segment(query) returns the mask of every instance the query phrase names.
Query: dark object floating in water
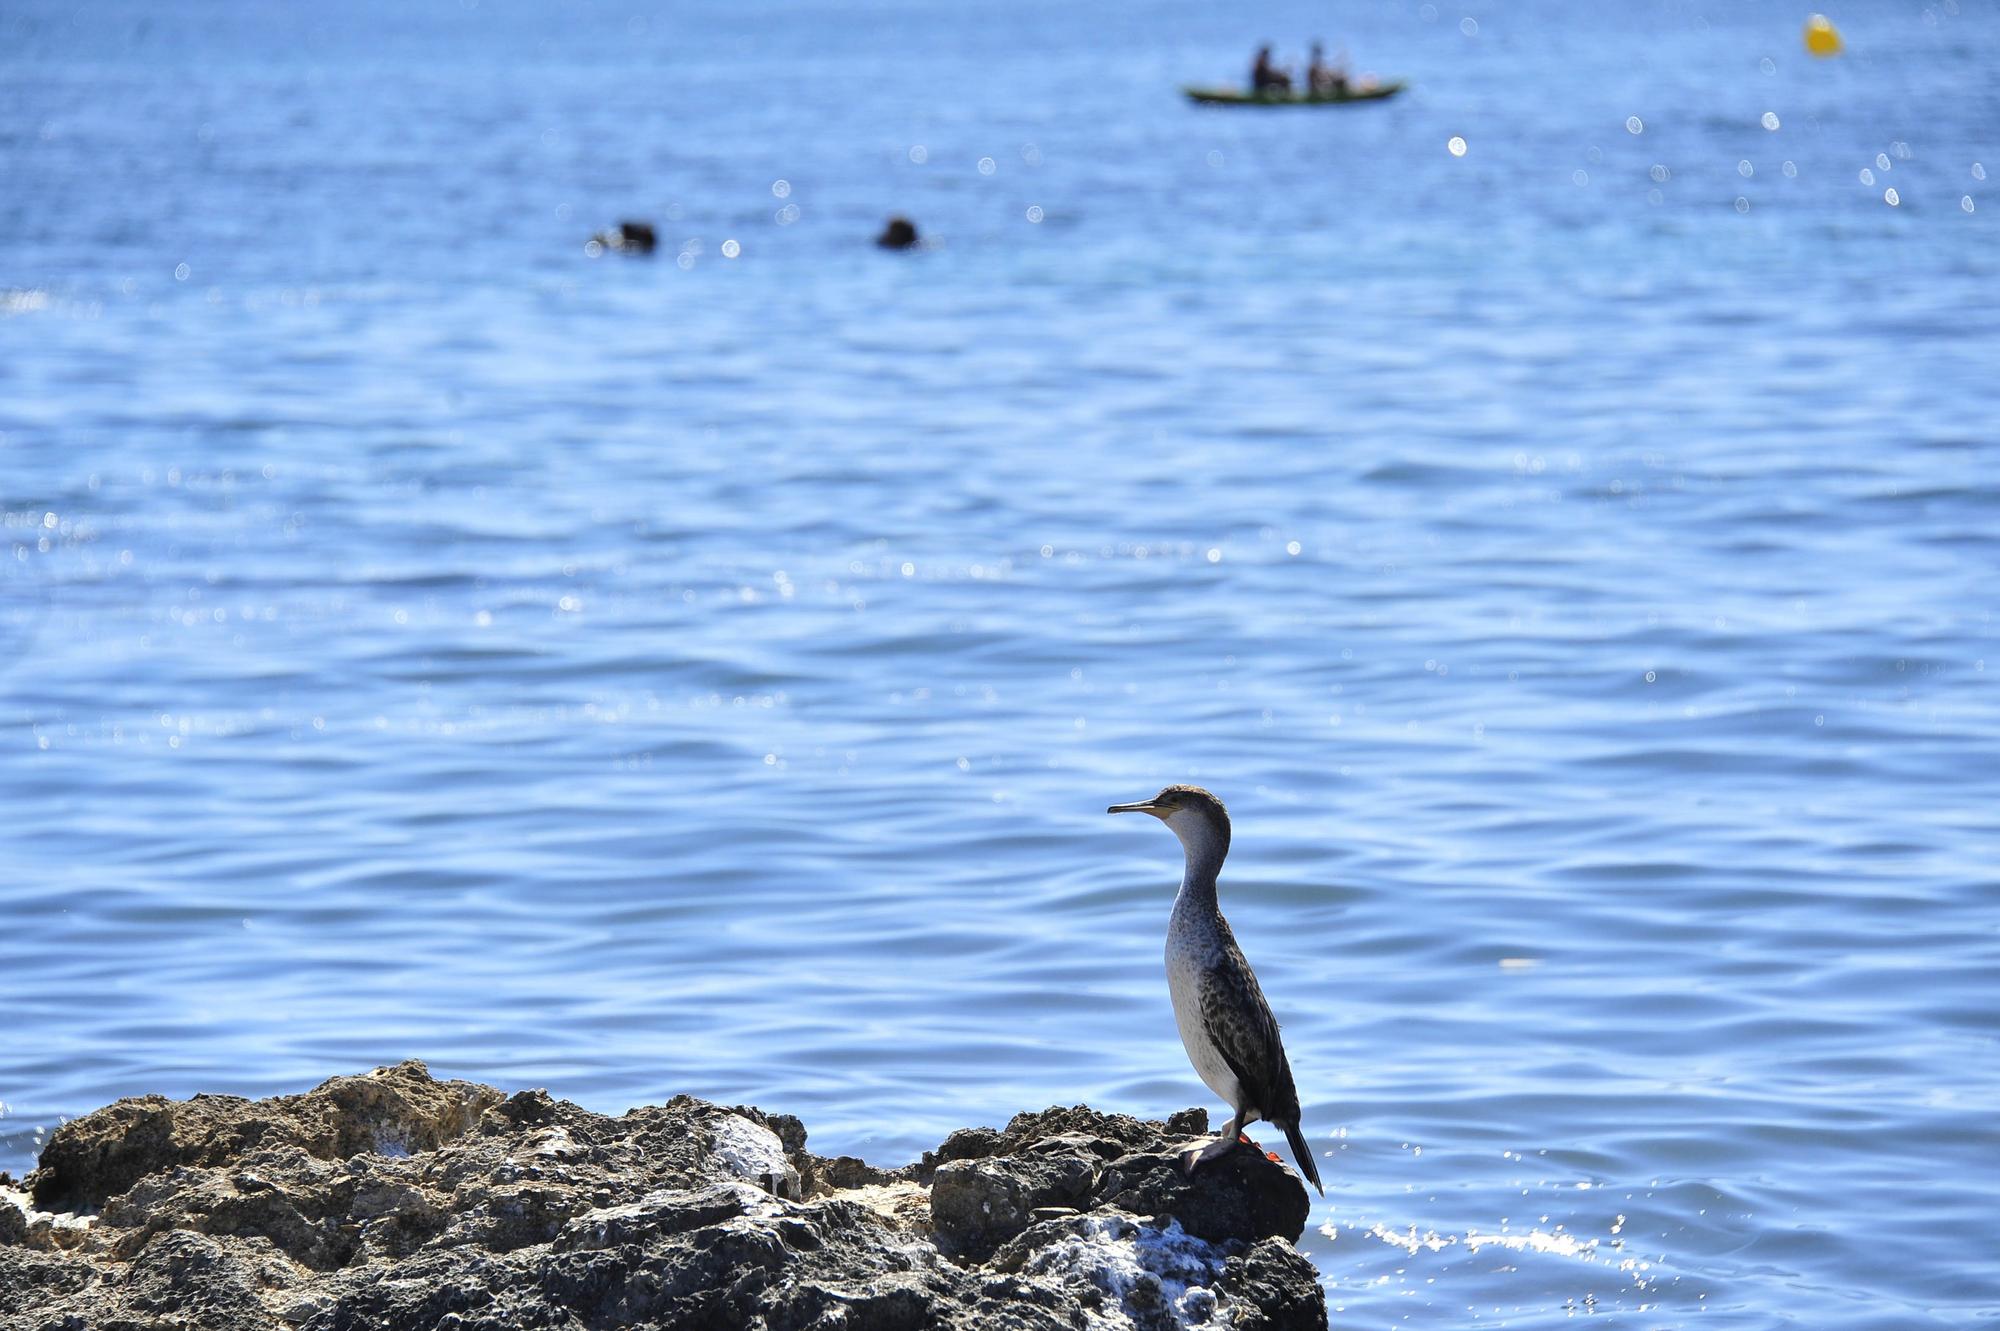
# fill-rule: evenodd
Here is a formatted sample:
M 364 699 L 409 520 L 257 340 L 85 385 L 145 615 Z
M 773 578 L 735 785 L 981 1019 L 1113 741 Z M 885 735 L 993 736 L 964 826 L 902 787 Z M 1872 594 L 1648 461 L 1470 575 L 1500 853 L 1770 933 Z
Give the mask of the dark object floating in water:
M 1261 92 L 1230 88 L 1186 86 L 1182 90 L 1191 101 L 1205 105 L 1250 106 L 1314 106 L 1385 100 L 1408 86 L 1403 80 L 1371 84 L 1354 84 L 1339 92 L 1300 93 L 1282 89 L 1269 89 Z
M 60 1126 L 42 1149 L 39 1169 L 20 1184 L 0 1174 L 0 1325 L 163 1326 L 163 1307 L 190 1331 L 280 1331 L 289 1325 L 427 1331 L 462 1321 L 476 1326 L 920 1327 L 944 1331 L 1108 1325 L 1181 1326 L 1159 1289 L 1127 1273 L 1164 1268 L 1209 1325 L 1255 1326 L 1265 1331 L 1326 1331 L 1325 1296 L 1312 1263 L 1294 1248 L 1311 1211 L 1298 1178 L 1251 1149 L 1238 1150 L 1189 1179 L 1176 1154 L 1208 1128 L 1198 1108 L 1157 1123 L 1078 1107 L 1019 1114 L 1003 1128 L 963 1128 L 915 1164 L 893 1170 L 811 1152 L 799 1119 L 680 1096 L 609 1119 L 545 1094 L 435 1079 L 412 1061 L 279 1098 L 131 1098 Z
M 586 246 L 586 251 L 592 255 L 607 251 L 631 254 L 651 254 L 657 249 L 657 235 L 653 225 L 644 221 L 622 220 L 616 228 L 596 234 Z
M 884 248 L 901 250 L 916 247 L 919 239 L 917 230 L 910 220 L 900 215 L 889 218 L 884 230 L 876 240 L 877 245 Z

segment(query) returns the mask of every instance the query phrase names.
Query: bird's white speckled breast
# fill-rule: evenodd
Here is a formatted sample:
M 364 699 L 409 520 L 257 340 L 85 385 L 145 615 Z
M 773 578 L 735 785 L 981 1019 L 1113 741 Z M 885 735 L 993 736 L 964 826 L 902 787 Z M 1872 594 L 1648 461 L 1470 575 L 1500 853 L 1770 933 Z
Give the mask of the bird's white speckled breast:
M 1193 1067 L 1206 1085 L 1234 1112 L 1242 1101 L 1237 1080 L 1208 1035 L 1201 1017 L 1199 994 L 1200 975 L 1214 965 L 1221 950 L 1209 908 L 1193 901 L 1185 890 L 1176 899 L 1167 934 L 1165 958 L 1170 994 L 1180 1035 Z

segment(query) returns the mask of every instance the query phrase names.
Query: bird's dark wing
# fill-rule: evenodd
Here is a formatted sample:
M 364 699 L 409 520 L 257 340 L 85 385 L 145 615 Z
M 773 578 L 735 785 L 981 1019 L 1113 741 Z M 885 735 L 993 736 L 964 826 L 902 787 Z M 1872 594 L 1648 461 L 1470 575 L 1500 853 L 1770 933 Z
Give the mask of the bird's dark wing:
M 1224 957 L 1204 975 L 1199 991 L 1200 1013 L 1204 1026 L 1239 1083 L 1250 1107 L 1269 1122 L 1296 1122 L 1300 1115 L 1297 1094 L 1274 1016 L 1249 965 L 1229 935 L 1225 934 Z

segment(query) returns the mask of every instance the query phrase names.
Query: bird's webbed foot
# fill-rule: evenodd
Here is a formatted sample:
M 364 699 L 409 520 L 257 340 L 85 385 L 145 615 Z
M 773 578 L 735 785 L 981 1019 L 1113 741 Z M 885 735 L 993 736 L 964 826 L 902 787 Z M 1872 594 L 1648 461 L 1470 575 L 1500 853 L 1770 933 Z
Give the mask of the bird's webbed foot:
M 1238 1134 L 1232 1133 L 1213 1140 L 1199 1147 L 1190 1147 L 1182 1152 L 1180 1158 L 1183 1172 L 1191 1177 L 1201 1166 L 1225 1156 L 1238 1148 L 1242 1143 Z

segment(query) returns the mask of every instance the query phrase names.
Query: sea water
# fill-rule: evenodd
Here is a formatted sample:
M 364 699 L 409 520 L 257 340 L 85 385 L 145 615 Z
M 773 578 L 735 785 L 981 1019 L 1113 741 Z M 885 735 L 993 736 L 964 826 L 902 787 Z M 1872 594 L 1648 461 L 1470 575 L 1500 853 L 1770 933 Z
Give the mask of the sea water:
M 1593 1310 L 1633 1326 L 1964 1327 L 2000 1310 L 1999 787 L 2000 339 L 2000 18 L 1968 0 L 1840 13 L 1845 55 L 1810 59 L 1799 11 L 1771 4 L 1226 6 L 395 3 L 168 6 L 16 0 L 0 13 L 0 795 L 8 812 L 0 906 L 0 1166 L 23 1170 L 54 1123 L 130 1093 L 278 1093 L 396 1059 L 614 1112 L 683 1091 L 802 1115 L 819 1149 L 903 1162 L 957 1128 L 1060 1102 L 1157 1115 L 1209 1100 L 1177 1044 L 1160 959 L 1179 851 L 1164 828 L 1101 811 L 1183 779 L 1212 786 L 1236 817 L 1221 899 L 1281 1018 L 1327 1189 L 1305 1236 L 1340 1325 L 1552 1325 Z M 1313 36 L 1408 90 L 1391 102 L 1318 111 L 1198 110 L 1177 85 L 1239 81 L 1262 40 L 1295 63 Z M 651 259 L 587 254 L 590 236 L 628 216 L 658 227 Z M 869 242 L 899 212 L 928 243 L 894 255 Z

